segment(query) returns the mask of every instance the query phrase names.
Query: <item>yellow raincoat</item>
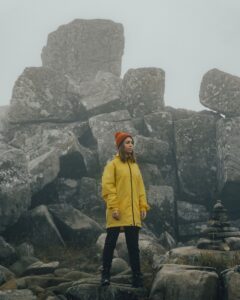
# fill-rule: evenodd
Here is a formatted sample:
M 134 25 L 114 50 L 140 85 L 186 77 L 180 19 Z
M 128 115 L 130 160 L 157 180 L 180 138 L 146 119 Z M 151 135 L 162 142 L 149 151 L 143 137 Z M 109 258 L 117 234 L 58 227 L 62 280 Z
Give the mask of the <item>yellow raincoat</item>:
M 134 163 L 129 160 L 125 163 L 121 161 L 118 153 L 105 167 L 102 177 L 102 196 L 106 203 L 106 227 L 127 226 L 131 225 L 141 227 L 141 222 L 140 211 L 146 211 L 150 209 L 146 199 L 145 189 L 141 173 L 137 163 Z M 116 220 L 112 217 L 112 213 L 114 210 L 118 210 L 120 214 L 120 219 Z

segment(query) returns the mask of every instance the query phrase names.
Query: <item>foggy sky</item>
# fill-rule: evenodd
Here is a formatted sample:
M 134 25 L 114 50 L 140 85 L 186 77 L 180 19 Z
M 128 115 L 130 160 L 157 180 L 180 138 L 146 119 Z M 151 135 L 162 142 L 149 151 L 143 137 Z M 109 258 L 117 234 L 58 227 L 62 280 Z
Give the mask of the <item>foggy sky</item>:
M 1 39 L 0 52 L 0 105 L 9 104 L 14 83 L 17 78 L 23 71 L 25 67 L 41 65 L 41 50 L 46 43 L 48 34 L 57 29 L 60 25 L 68 23 L 77 18 L 88 19 L 109 19 L 124 24 L 125 48 L 122 63 L 122 77 L 129 68 L 148 67 L 159 67 L 165 70 L 166 74 L 165 99 L 165 104 L 178 108 L 186 108 L 196 110 L 204 109 L 199 100 L 199 90 L 202 77 L 209 69 L 216 68 L 240 76 L 240 0 L 234 0 L 88 0 L 0 0 L 0 35 Z

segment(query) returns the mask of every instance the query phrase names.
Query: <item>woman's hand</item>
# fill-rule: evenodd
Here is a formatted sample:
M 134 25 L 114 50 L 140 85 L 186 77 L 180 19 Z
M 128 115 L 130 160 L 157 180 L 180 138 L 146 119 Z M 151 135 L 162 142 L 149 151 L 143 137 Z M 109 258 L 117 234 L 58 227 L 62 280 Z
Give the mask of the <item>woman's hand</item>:
M 118 210 L 116 210 L 112 212 L 112 216 L 115 220 L 119 220 L 120 218 L 120 214 Z
M 140 213 L 142 221 L 143 220 L 146 218 L 146 214 L 147 214 L 145 210 L 142 210 Z

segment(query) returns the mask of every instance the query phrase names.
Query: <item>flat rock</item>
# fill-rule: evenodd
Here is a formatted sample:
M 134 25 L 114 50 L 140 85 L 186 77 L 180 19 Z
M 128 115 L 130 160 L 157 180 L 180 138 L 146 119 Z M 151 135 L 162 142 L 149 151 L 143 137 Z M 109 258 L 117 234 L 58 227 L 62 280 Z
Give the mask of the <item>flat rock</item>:
M 44 263 L 40 261 L 38 261 L 27 267 L 27 268 L 23 274 L 23 276 L 32 275 L 40 275 L 44 274 L 53 273 L 58 266 L 59 266 L 59 262 L 57 261 L 50 262 L 48 263 Z

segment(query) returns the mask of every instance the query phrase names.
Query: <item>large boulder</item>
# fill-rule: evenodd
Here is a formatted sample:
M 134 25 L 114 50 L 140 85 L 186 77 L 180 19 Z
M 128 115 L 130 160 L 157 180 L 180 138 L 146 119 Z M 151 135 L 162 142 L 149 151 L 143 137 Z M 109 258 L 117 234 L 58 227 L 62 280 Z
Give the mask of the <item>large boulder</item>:
M 238 265 L 234 267 L 226 270 L 221 273 L 222 280 L 224 289 L 223 290 L 223 300 L 236 300 L 240 298 L 240 270 L 239 265 Z
M 233 117 L 235 118 L 221 119 L 217 122 L 217 158 L 218 190 L 225 207 L 229 210 L 231 217 L 235 218 L 239 218 L 239 214 L 240 204 L 238 200 L 240 189 L 239 183 L 240 179 L 240 167 L 239 156 L 240 138 L 239 134 L 240 126 L 240 117 Z
M 167 231 L 173 235 L 175 235 L 175 215 L 174 192 L 172 186 L 158 186 L 150 185 L 147 194 L 148 201 L 151 209 L 148 213 L 147 218 L 145 222 L 152 231 L 159 236 L 165 231 Z
M 176 159 L 177 159 L 179 181 L 182 198 L 182 200 L 202 204 L 209 204 L 216 195 L 217 191 L 217 181 L 216 138 L 216 117 L 209 115 L 199 114 L 187 119 L 181 119 L 175 122 Z
M 122 110 L 91 117 L 89 120 L 89 125 L 91 129 L 93 137 L 96 139 L 97 143 L 98 153 L 100 166 L 103 167 L 106 163 L 116 152 L 116 148 L 114 140 L 114 133 L 118 131 L 124 131 L 128 132 L 134 136 L 138 133 L 137 132 L 133 125 L 131 118 L 127 110 Z
M 184 300 L 188 299 L 195 300 L 218 300 L 218 291 L 219 279 L 217 273 L 213 270 L 207 269 L 203 267 L 197 267 L 188 265 L 164 264 L 158 272 L 155 277 L 152 287 L 149 299 L 154 300 Z
M 223 114 L 227 116 L 240 116 L 240 78 L 236 76 L 230 74 L 216 69 L 212 69 L 206 73 L 203 77 L 201 84 L 200 91 L 200 102 L 205 106 L 213 110 Z
M 86 118 L 86 113 L 84 108 L 79 100 L 80 99 L 79 95 L 69 92 L 69 85 L 67 77 L 48 68 L 42 67 L 29 67 L 31 68 L 26 68 L 15 83 L 10 103 L 9 116 L 9 122 L 14 123 L 26 123 L 40 121 L 38 122 L 49 121 L 53 121 L 57 122 L 62 121 L 67 122 Z
M 79 95 L 81 102 L 85 109 L 88 117 L 96 115 L 103 113 L 107 113 L 113 111 L 119 110 L 123 108 L 123 105 L 121 101 L 121 79 L 117 76 L 110 73 L 99 71 L 93 81 L 85 81 L 79 84 L 72 84 L 72 89 L 74 93 Z
M 75 178 L 79 179 L 83 176 L 95 174 L 98 170 L 98 159 L 96 153 L 92 150 L 85 147 L 79 144 L 79 137 L 76 135 L 78 130 L 81 137 L 85 129 L 83 130 L 79 127 L 68 126 L 65 128 L 59 125 L 59 129 L 55 126 L 45 125 L 38 125 L 34 124 L 30 126 L 21 126 L 14 131 L 12 138 L 9 143 L 14 146 L 22 149 L 26 154 L 30 176 L 31 190 L 33 194 L 37 193 L 48 184 L 55 180 L 58 176 L 66 178 Z M 75 128 L 76 134 L 74 131 Z
M 98 237 L 103 230 L 98 223 L 70 205 L 66 204 L 58 204 L 54 205 L 48 205 L 49 210 L 53 216 L 56 224 L 64 239 L 66 241 L 75 245 L 84 246 L 92 244 L 90 243 L 95 243 Z
M 137 69 L 131 69 L 127 71 L 123 78 L 122 97 L 125 103 L 125 104 L 132 116 L 137 117 L 159 110 L 162 110 L 164 107 L 164 100 L 165 78 L 165 73 L 162 69 L 156 68 L 139 68 Z
M 48 35 L 47 45 L 42 49 L 42 60 L 43 66 L 47 66 L 55 70 L 60 73 L 65 74 L 71 79 L 76 82 L 79 82 L 93 79 L 98 71 L 109 72 L 119 77 L 121 73 L 121 61 L 123 53 L 124 45 L 123 27 L 122 24 L 107 20 L 96 19 L 94 20 L 87 20 L 77 19 L 67 24 L 61 26 L 56 30 Z
M 5 234 L 11 241 L 17 242 L 21 242 L 27 240 L 31 242 L 35 246 L 39 248 L 45 248 L 55 246 L 64 246 L 65 244 L 62 237 L 55 224 L 51 215 L 48 210 L 46 206 L 41 205 L 23 214 L 22 215 L 18 222 L 6 231 Z
M 17 221 L 21 214 L 27 210 L 30 205 L 31 201 L 30 189 L 29 180 L 29 174 L 28 174 L 26 157 L 23 151 L 10 146 L 0 141 L 0 232 L 5 230 L 7 226 L 14 224 Z

